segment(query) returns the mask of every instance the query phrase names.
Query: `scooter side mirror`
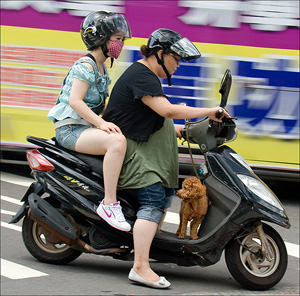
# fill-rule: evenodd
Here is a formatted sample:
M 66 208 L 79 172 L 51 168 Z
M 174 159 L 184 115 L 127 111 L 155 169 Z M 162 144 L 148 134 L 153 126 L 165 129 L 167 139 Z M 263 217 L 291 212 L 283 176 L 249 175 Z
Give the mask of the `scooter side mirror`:
M 225 108 L 225 107 L 227 103 L 228 97 L 232 82 L 232 78 L 231 71 L 228 69 L 227 69 L 224 74 L 220 85 L 219 92 L 221 95 L 221 100 L 220 107 Z

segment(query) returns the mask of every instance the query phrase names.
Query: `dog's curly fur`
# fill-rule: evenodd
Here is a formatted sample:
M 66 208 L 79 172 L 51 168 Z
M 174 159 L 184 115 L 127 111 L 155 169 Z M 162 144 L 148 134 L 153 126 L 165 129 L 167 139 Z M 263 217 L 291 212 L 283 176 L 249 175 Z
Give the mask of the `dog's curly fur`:
M 197 230 L 207 212 L 209 202 L 206 193 L 206 188 L 197 177 L 189 177 L 184 180 L 182 184 L 182 189 L 177 191 L 178 197 L 182 199 L 181 204 L 180 213 L 180 223 L 176 235 L 178 235 L 178 238 L 183 239 L 186 234 L 188 221 L 191 220 L 190 229 L 190 235 L 193 240 L 198 239 Z

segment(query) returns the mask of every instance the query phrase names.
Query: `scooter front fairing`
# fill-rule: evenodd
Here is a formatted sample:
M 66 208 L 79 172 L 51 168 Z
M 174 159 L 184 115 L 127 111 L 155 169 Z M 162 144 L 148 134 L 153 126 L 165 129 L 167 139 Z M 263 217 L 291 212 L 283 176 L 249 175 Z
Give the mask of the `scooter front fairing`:
M 206 161 L 212 176 L 215 180 L 219 180 L 222 184 L 222 191 L 220 191 L 221 196 L 224 189 L 228 188 L 241 198 L 239 209 L 237 214 L 232 213 L 231 218 L 230 218 L 236 225 L 243 225 L 252 220 L 259 219 L 271 222 L 287 228 L 290 228 L 289 220 L 284 208 L 279 200 L 271 190 L 252 170 L 243 158 L 232 149 L 225 145 L 214 149 L 206 153 Z M 208 187 L 209 193 L 214 190 L 214 184 L 208 177 L 204 182 Z M 233 198 L 229 195 L 227 196 L 231 198 Z

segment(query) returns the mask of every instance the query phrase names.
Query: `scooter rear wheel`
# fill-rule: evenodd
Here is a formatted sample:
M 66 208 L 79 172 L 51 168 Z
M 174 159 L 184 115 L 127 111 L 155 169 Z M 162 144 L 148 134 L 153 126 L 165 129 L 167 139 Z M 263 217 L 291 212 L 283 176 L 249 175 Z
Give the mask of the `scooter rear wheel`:
M 254 227 L 252 227 L 252 230 L 239 235 L 235 238 L 226 246 L 225 253 L 225 258 L 228 269 L 235 280 L 248 289 L 261 291 L 266 290 L 276 285 L 281 280 L 285 273 L 287 266 L 288 259 L 286 247 L 281 237 L 273 228 L 266 224 L 263 224 L 263 228 L 267 239 L 274 255 L 274 260 L 270 261 L 263 255 L 259 237 Z
M 42 262 L 60 265 L 66 264 L 74 260 L 80 256 L 82 252 L 71 248 L 71 247 L 63 242 L 44 228 L 37 223 L 26 216 L 25 216 L 23 221 L 22 230 L 22 235 L 25 246 L 32 256 Z

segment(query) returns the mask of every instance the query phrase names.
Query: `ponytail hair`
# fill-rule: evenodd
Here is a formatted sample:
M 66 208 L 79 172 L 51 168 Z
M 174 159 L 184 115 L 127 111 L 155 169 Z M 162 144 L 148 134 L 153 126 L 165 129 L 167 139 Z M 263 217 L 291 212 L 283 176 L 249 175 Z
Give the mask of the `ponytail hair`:
M 140 49 L 141 54 L 147 58 L 154 54 L 158 51 L 162 49 L 157 47 L 155 48 L 150 48 L 146 45 L 142 45 Z
M 152 55 L 152 50 L 145 45 L 142 45 L 140 49 L 142 55 L 146 57 L 147 58 Z

